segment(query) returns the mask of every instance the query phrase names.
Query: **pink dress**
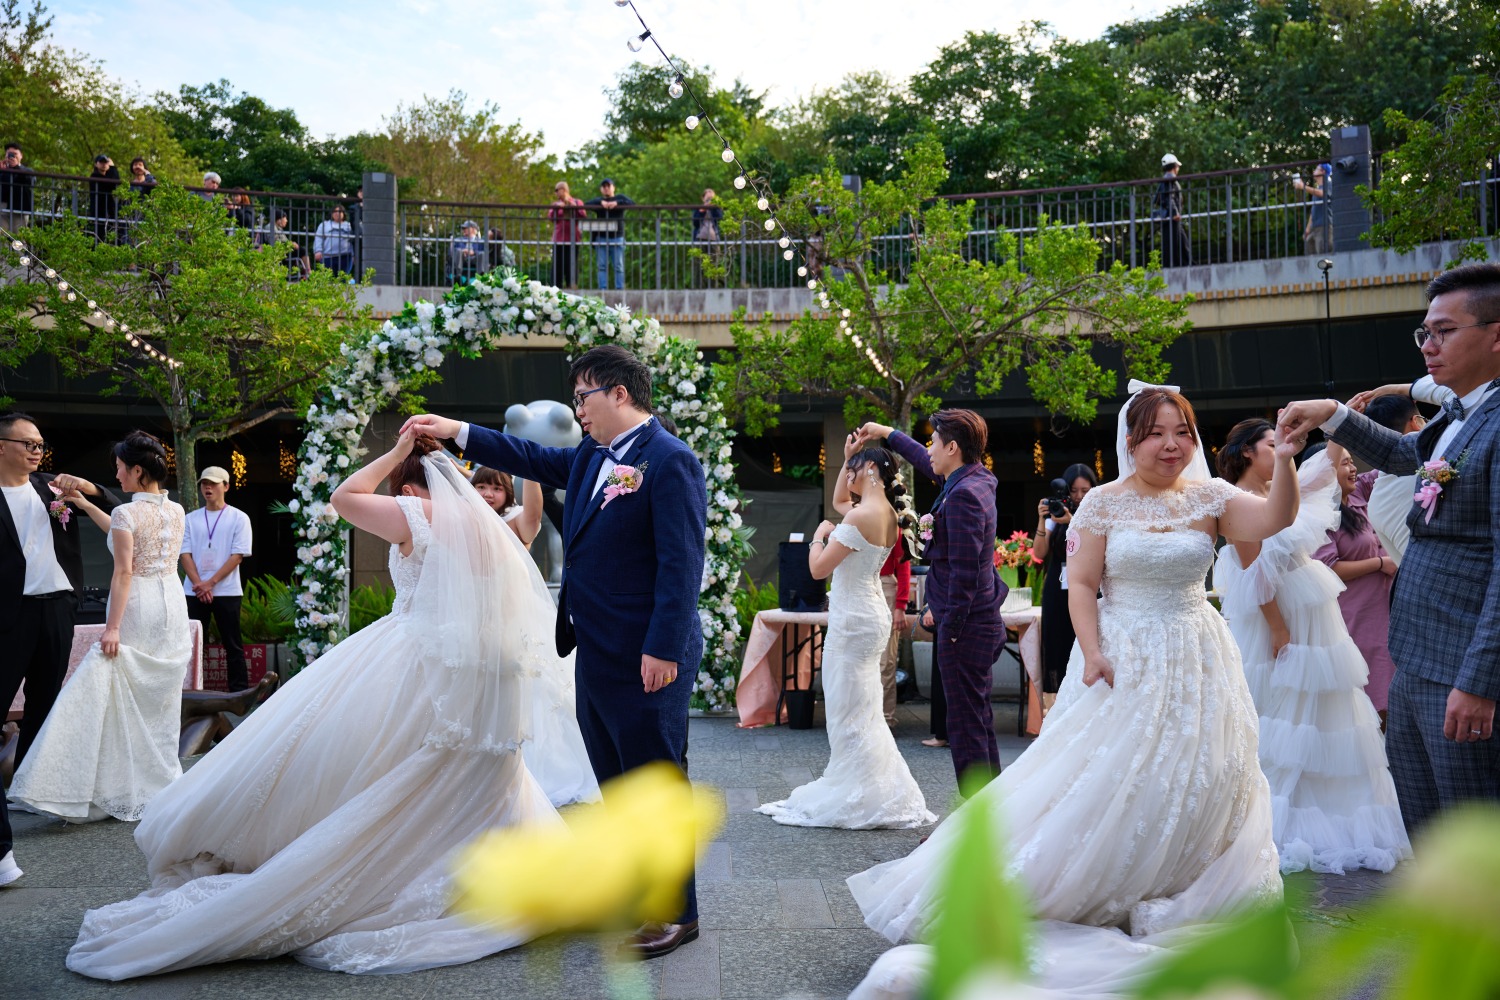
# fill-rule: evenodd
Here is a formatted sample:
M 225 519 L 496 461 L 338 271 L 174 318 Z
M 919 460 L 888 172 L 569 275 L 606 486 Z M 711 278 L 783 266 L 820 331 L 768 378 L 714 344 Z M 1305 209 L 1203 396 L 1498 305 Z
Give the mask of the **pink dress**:
M 1347 582 L 1338 602 L 1348 631 L 1366 660 L 1369 676 L 1365 691 L 1378 712 L 1387 710 L 1388 691 L 1395 667 L 1388 648 L 1389 611 L 1392 577 L 1377 571 Z M 1366 506 L 1371 488 L 1378 473 L 1371 471 L 1359 475 L 1355 489 L 1345 498 L 1345 504 L 1366 519 L 1364 527 L 1354 533 L 1337 528 L 1329 534 L 1329 540 L 1314 555 L 1330 567 L 1343 560 L 1363 560 L 1387 555 L 1367 517 Z

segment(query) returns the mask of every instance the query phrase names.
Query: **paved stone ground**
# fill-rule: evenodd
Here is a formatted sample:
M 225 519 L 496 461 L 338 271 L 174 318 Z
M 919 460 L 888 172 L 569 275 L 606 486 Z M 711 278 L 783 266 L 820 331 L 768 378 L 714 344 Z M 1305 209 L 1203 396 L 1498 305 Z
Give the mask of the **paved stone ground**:
M 694 779 L 723 789 L 730 809 L 726 827 L 698 870 L 703 937 L 671 956 L 639 967 L 641 995 L 671 1000 L 698 998 L 828 998 L 845 997 L 888 943 L 865 927 L 843 880 L 850 874 L 910 852 L 924 831 L 846 831 L 787 828 L 751 811 L 760 802 L 775 800 L 822 771 L 829 754 L 819 714 L 819 728 L 738 730 L 731 719 L 694 719 L 691 730 L 690 769 Z M 232 963 L 122 984 L 99 983 L 66 971 L 63 960 L 85 910 L 146 889 L 145 870 L 128 825 L 111 821 L 77 828 L 13 812 L 24 879 L 0 893 L 0 998 L 138 997 L 153 1000 L 355 996 L 377 1000 L 462 1000 L 483 997 L 583 1000 L 607 995 L 606 971 L 598 958 L 600 941 L 584 940 L 538 944 L 467 965 L 401 976 L 355 977 L 311 970 L 289 959 Z M 934 812 L 945 812 L 955 792 L 949 755 L 920 745 L 927 732 L 927 706 L 902 706 L 895 735 Z M 1316 877 L 1313 904 L 1322 912 L 1337 913 L 1392 879 L 1362 872 L 1348 877 Z M 1001 736 L 1002 758 L 1008 764 L 1025 749 L 1027 740 Z M 1014 709 L 997 705 L 997 730 L 1014 733 Z

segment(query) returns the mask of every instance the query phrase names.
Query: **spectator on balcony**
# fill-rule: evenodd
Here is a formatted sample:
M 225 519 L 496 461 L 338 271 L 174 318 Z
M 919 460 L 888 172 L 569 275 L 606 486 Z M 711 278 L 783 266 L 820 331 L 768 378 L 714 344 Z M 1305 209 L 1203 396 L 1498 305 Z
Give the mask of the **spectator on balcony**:
M 287 280 L 291 282 L 300 281 L 312 272 L 308 257 L 301 249 L 299 243 L 292 239 L 289 230 L 289 217 L 286 208 L 277 207 L 272 209 L 272 221 L 256 233 L 255 242 L 257 247 L 284 248 L 283 262 L 287 270 Z
M 240 227 L 252 232 L 256 227 L 256 217 L 250 197 L 244 188 L 235 188 L 229 194 L 226 201 L 226 211 L 229 217 Z
M 347 212 L 355 238 L 355 273 L 361 275 L 364 271 L 362 254 L 363 250 L 363 225 L 364 219 L 363 188 L 361 184 L 357 189 L 353 200 L 348 207 Z
M 694 248 L 700 251 L 711 260 L 717 257 L 722 234 L 720 228 L 723 216 L 723 209 L 715 203 L 716 193 L 712 188 L 703 190 L 700 206 L 692 212 L 692 227 Z M 695 257 L 695 270 L 701 270 L 701 261 Z
M 553 237 L 552 274 L 553 286 L 560 288 L 576 288 L 579 229 L 578 222 L 586 216 L 583 201 L 571 195 L 567 181 L 558 181 L 554 189 L 555 198 L 548 210 L 548 219 L 554 223 Z
M 1182 164 L 1174 154 L 1168 153 L 1161 158 L 1162 178 L 1158 183 L 1154 194 L 1151 216 L 1156 225 L 1162 267 L 1190 267 L 1191 259 L 1187 236 L 1183 221 L 1183 197 L 1181 184 L 1177 179 Z
M 1322 255 L 1332 251 L 1332 240 L 1330 204 L 1331 198 L 1331 166 L 1327 163 L 1320 163 L 1315 167 L 1312 184 L 1305 183 L 1299 175 L 1294 175 L 1293 185 L 1311 204 L 1303 235 L 1304 251 L 1306 255 Z
M 450 279 L 456 283 L 469 283 L 477 275 L 488 269 L 488 258 L 485 241 L 479 234 L 479 225 L 471 220 L 466 220 L 461 225 L 462 235 L 454 239 L 449 251 Z
M 221 176 L 215 172 L 210 171 L 203 174 L 202 185 L 203 190 L 198 193 L 200 198 L 211 201 L 215 196 L 221 184 Z
M 352 228 L 346 219 L 346 212 L 343 204 L 335 204 L 330 213 L 330 218 L 320 223 L 314 233 L 313 256 L 314 261 L 324 267 L 337 272 L 353 275 L 354 257 L 354 236 Z
M 488 231 L 486 236 L 488 247 L 489 268 L 492 270 L 498 267 L 516 267 L 516 253 L 506 245 L 504 235 L 501 229 L 497 227 L 491 227 Z
M 142 157 L 135 157 L 130 164 L 130 190 L 137 195 L 145 195 L 150 193 L 154 188 L 157 182 L 155 177 L 147 169 L 145 161 Z
M 95 237 L 99 242 L 113 240 L 118 214 L 118 204 L 114 192 L 122 181 L 117 167 L 108 155 L 100 154 L 95 159 L 89 182 L 89 194 L 90 200 L 89 215 L 93 222 Z
M 625 289 L 624 266 L 624 207 L 636 204 L 629 198 L 616 192 L 613 180 L 606 177 L 600 184 L 600 196 L 586 203 L 594 212 L 597 219 L 604 223 L 591 234 L 596 259 L 598 286 L 601 290 L 608 288 L 608 276 L 612 266 L 615 277 L 615 287 L 620 290 Z
M 33 209 L 33 188 L 36 174 L 31 168 L 23 166 L 24 152 L 17 143 L 8 143 L 4 150 L 4 158 L 0 162 L 0 216 L 6 229 L 13 231 L 27 224 Z

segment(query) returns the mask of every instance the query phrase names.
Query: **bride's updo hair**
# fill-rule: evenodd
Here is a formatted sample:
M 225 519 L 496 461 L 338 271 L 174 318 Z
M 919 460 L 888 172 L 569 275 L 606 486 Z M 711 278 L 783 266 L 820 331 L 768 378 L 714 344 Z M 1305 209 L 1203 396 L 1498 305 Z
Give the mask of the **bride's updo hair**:
M 422 465 L 422 459 L 426 454 L 439 450 L 440 444 L 433 436 L 423 434 L 415 437 L 413 450 L 406 456 L 390 474 L 387 481 L 392 496 L 400 495 L 402 487 L 411 485 L 427 491 L 428 485 L 425 470 Z
M 144 431 L 136 430 L 127 434 L 124 439 L 114 444 L 112 448 L 112 456 L 120 461 L 126 468 L 139 467 L 146 478 L 156 487 L 166 482 L 168 471 L 168 462 L 165 448 L 160 439 Z
M 1165 404 L 1170 404 L 1178 408 L 1196 441 L 1201 439 L 1195 413 L 1190 403 L 1181 393 L 1164 388 L 1149 388 L 1141 391 L 1128 403 L 1126 411 L 1126 439 L 1127 447 L 1131 453 L 1146 438 L 1155 422 L 1158 409 Z
M 850 458 L 845 466 L 859 478 L 866 465 L 874 468 L 882 485 L 886 498 L 897 513 L 897 523 L 902 541 L 903 558 L 910 559 L 913 554 L 911 537 L 918 523 L 908 489 L 899 476 L 900 471 L 893 452 L 881 447 L 868 447 Z
M 1221 478 L 1231 483 L 1236 483 L 1253 462 L 1253 453 L 1265 434 L 1273 432 L 1274 428 L 1269 421 L 1262 418 L 1249 418 L 1236 424 L 1230 431 L 1223 446 L 1216 455 L 1216 467 Z

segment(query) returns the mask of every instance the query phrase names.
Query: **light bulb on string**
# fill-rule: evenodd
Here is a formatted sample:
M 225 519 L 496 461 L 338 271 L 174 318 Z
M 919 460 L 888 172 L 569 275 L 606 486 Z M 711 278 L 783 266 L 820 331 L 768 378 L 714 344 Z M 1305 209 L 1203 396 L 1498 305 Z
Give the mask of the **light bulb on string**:
M 689 131 L 696 129 L 698 127 L 700 120 L 697 115 L 690 115 L 686 117 L 684 124 Z
M 774 231 L 777 224 L 774 217 L 765 220 L 764 226 L 767 231 Z
M 797 273 L 799 277 L 806 277 L 808 272 L 806 266 L 798 266 Z
M 809 279 L 807 283 L 807 287 L 810 291 L 817 287 L 817 281 L 814 279 Z
M 632 52 L 639 52 L 645 43 L 651 36 L 649 29 L 640 34 L 632 37 L 627 41 L 627 47 Z
M 630 4 L 630 0 L 614 0 L 615 5 L 618 7 L 625 7 Z
M 842 317 L 848 319 L 851 315 L 851 310 L 847 308 L 843 308 L 841 312 Z
M 69 291 L 66 296 L 67 300 L 71 302 L 76 301 L 77 297 L 76 292 Z
M 58 289 L 61 291 L 66 291 L 69 287 L 69 283 L 65 280 L 58 282 Z
M 19 240 L 13 240 L 11 246 L 13 250 L 19 251 L 23 249 L 25 245 Z
M 733 162 L 735 155 L 730 147 L 726 144 L 721 153 L 721 159 L 727 163 Z
M 31 265 L 31 258 L 24 255 L 20 257 L 19 262 L 20 266 L 25 267 Z
M 669 83 L 668 90 L 669 97 L 674 100 L 680 98 L 684 92 L 680 76 L 679 76 Z
M 744 174 L 739 174 L 734 178 L 733 185 L 738 190 L 743 190 L 747 184 Z
M 789 261 L 793 260 L 795 256 L 793 250 L 788 249 L 783 252 L 783 256 L 785 260 Z
M 86 305 L 91 310 L 95 310 L 97 307 L 97 303 L 93 300 L 87 300 Z
M 44 272 L 45 277 L 49 279 L 56 278 L 57 274 L 55 270 L 51 268 L 47 268 Z
M 778 241 L 779 246 L 784 249 L 788 248 L 790 245 L 790 239 L 783 235 Z
M 105 325 L 107 329 L 113 329 L 116 324 L 114 318 L 106 316 L 105 319 Z
M 769 209 L 769 200 L 763 196 L 757 199 L 757 208 L 762 211 L 765 211 Z

